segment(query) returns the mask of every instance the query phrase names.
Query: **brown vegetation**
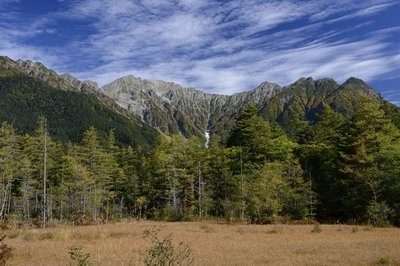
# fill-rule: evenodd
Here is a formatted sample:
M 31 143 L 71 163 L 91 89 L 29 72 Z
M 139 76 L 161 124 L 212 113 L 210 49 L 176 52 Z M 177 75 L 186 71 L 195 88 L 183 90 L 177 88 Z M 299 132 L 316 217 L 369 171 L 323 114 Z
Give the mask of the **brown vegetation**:
M 193 222 L 191 223 L 162 223 L 165 227 L 164 231 L 172 234 L 172 240 L 174 244 L 179 244 L 182 240 L 190 245 L 195 265 L 351 265 L 400 265 L 400 228 L 375 228 L 364 226 L 336 225 L 320 225 L 321 232 L 317 234 L 312 233 L 314 225 L 251 225 L 239 224 L 231 225 L 208 222 Z M 59 227 L 44 229 L 9 229 L 5 231 L 7 244 L 14 248 L 13 252 L 14 256 L 9 260 L 9 265 L 67 265 L 72 262 L 68 253 L 71 246 L 78 246 L 88 253 L 94 265 L 143 265 L 144 254 L 149 242 L 142 237 L 144 231 L 160 224 L 156 222 L 123 222 L 119 223 L 96 226 L 74 227 Z

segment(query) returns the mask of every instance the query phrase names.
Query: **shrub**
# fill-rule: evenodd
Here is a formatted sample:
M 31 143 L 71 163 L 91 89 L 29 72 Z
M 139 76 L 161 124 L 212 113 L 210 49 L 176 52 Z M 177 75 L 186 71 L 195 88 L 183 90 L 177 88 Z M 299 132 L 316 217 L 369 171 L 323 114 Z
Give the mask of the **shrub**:
M 82 247 L 80 246 L 74 245 L 69 248 L 69 252 L 68 253 L 73 261 L 76 262 L 76 265 L 81 266 L 89 266 L 94 264 L 90 261 L 90 254 L 82 251 Z
M 389 225 L 389 218 L 393 211 L 385 202 L 380 202 L 372 201 L 369 205 L 367 209 L 367 213 L 369 218 L 371 222 L 374 226 L 384 227 Z
M 163 226 L 158 226 L 143 232 L 143 237 L 150 240 L 150 246 L 146 249 L 146 253 L 143 261 L 146 266 L 177 265 L 188 265 L 192 264 L 194 260 L 191 255 L 191 250 L 189 246 L 184 242 L 180 242 L 178 246 L 174 246 L 172 242 L 172 233 L 164 236 L 162 232 Z
M 315 223 L 313 228 L 311 232 L 314 233 L 321 233 L 322 231 L 322 229 L 319 223 L 317 223 L 319 222 Z
M 390 264 L 390 260 L 391 261 L 389 256 L 384 256 L 379 259 L 379 264 L 384 264 L 382 265 Z

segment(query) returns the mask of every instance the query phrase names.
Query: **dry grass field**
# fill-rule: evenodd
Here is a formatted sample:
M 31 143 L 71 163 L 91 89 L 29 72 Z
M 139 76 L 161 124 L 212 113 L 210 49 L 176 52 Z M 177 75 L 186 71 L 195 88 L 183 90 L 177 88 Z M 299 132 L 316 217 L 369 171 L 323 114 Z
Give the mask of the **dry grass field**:
M 70 245 L 79 245 L 83 247 L 83 251 L 90 253 L 91 259 L 95 265 L 142 265 L 142 260 L 145 249 L 150 242 L 142 237 L 143 231 L 160 224 L 165 225 L 164 232 L 173 234 L 174 244 L 183 241 L 190 244 L 195 265 L 378 265 L 382 264 L 391 265 L 400 265 L 400 228 L 373 228 L 362 226 L 340 225 L 321 225 L 322 232 L 318 233 L 312 233 L 314 225 L 232 225 L 204 222 L 177 223 L 137 222 L 123 222 L 114 224 L 80 227 L 60 227 L 45 229 L 18 229 L 5 231 L 7 238 L 5 242 L 14 248 L 14 255 L 9 261 L 9 265 L 73 265 L 68 253 Z

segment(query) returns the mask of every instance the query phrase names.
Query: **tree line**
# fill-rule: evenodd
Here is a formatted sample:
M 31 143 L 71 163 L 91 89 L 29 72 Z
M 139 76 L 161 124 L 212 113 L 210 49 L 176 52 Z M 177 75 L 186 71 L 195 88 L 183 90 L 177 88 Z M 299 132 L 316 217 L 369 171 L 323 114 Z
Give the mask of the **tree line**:
M 48 127 L 45 117 L 40 117 L 35 134 L 18 135 L 9 123 L 3 122 L 0 129 L 0 219 L 32 223 L 44 226 L 48 223 L 61 222 L 80 224 L 98 223 L 128 217 L 168 220 L 188 220 L 218 217 L 230 221 L 239 220 L 257 223 L 311 219 L 328 222 L 370 222 L 377 225 L 400 224 L 400 130 L 386 113 L 385 106 L 370 102 L 361 104 L 353 116 L 347 119 L 329 107 L 324 107 L 315 124 L 301 119 L 293 119 L 288 135 L 277 123 L 269 122 L 257 115 L 257 108 L 251 104 L 242 109 L 228 138 L 224 140 L 217 136 L 212 137 L 209 147 L 205 147 L 203 139 L 194 137 L 187 139 L 177 135 L 159 137 L 156 147 L 152 151 L 117 145 L 115 130 L 111 130 L 106 138 L 100 138 L 94 126 L 85 131 L 79 143 L 62 143 L 54 141 L 47 133 Z

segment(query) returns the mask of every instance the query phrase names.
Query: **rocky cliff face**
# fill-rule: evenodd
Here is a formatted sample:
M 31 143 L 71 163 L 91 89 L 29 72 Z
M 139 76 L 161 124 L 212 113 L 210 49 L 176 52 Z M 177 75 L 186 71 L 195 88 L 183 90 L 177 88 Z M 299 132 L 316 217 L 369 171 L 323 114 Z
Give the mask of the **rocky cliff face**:
M 140 117 L 145 122 L 167 134 L 179 133 L 186 136 L 195 135 L 203 135 L 209 131 L 213 131 L 225 125 L 240 109 L 244 105 L 251 102 L 255 102 L 260 106 L 265 103 L 273 96 L 281 91 L 281 87 L 275 84 L 265 82 L 250 92 L 238 93 L 231 96 L 224 95 L 210 94 L 191 88 L 184 88 L 176 84 L 162 81 L 152 81 L 144 80 L 131 76 L 126 76 L 110 83 L 102 88 L 103 93 L 116 100 L 119 105 Z

